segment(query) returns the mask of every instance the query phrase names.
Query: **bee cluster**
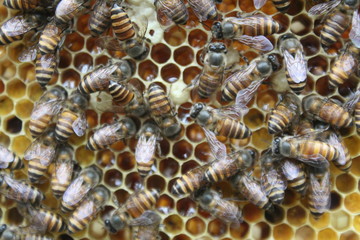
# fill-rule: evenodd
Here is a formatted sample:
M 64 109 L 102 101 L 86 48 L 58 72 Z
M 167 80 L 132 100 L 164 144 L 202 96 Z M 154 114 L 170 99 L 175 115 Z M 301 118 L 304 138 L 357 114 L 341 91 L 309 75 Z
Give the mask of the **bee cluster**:
M 11 16 L 0 17 L 0 46 L 0 79 L 9 80 L 5 87 L 8 96 L 1 96 L 0 116 L 12 115 L 14 99 L 22 98 L 26 94 L 33 102 L 21 99 L 15 107 L 15 121 L 0 120 L 13 140 L 0 131 L 0 193 L 5 197 L 1 205 L 12 209 L 1 218 L 0 239 L 86 239 L 86 230 L 92 239 L 226 239 L 282 237 L 289 239 L 294 236 L 294 228 L 302 226 L 295 234 L 298 239 L 354 238 L 360 230 L 357 205 L 360 195 L 354 191 L 359 173 L 360 93 L 358 86 L 358 69 L 360 25 L 359 2 L 355 0 L 307 1 L 226 0 L 222 2 L 210 0 L 157 0 L 153 3 L 132 1 L 126 2 L 111 0 L 4 0 L 1 11 L 15 10 Z M 19 64 L 19 80 L 13 78 L 11 60 Z M 159 44 L 150 39 L 154 35 L 165 34 Z M 345 195 L 345 210 L 340 209 L 342 197 L 335 190 Z M 344 227 L 341 221 L 354 222 L 354 228 Z M 315 229 L 305 224 L 307 217 Z

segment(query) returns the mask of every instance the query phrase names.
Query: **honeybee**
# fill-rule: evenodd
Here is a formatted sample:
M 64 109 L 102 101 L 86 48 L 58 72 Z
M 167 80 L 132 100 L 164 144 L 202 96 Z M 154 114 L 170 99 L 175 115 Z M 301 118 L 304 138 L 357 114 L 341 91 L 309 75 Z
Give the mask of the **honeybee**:
M 278 11 L 283 12 L 281 13 L 286 13 L 288 10 L 290 6 L 292 0 L 272 0 L 272 2 Z M 256 9 L 259 9 L 263 7 L 267 1 L 268 0 L 254 0 L 254 5 Z
M 61 203 L 61 211 L 65 213 L 69 212 L 74 210 L 91 190 L 100 182 L 102 177 L 102 173 L 100 169 L 93 165 L 86 168 L 81 171 L 76 179 L 74 179 L 64 193 Z
M 103 33 L 108 29 L 111 23 L 111 9 L 113 4 L 113 0 L 97 0 L 92 10 L 89 21 L 89 28 L 91 36 L 96 37 L 100 36 Z
M 21 239 L 30 240 L 53 240 L 53 238 L 52 237 L 38 234 L 31 230 L 27 228 L 14 226 L 11 226 L 4 224 L 0 226 L 0 238 L 3 240 L 17 240 Z
M 355 72 L 356 66 L 358 66 L 358 61 L 360 50 L 355 46 L 351 44 L 348 44 L 345 49 L 343 53 L 337 58 L 331 67 L 330 73 L 329 76 L 329 83 L 332 88 L 333 88 L 337 87 L 345 82 L 350 76 L 352 74 Z
M 39 205 L 45 198 L 44 194 L 38 189 L 34 187 L 24 180 L 18 180 L 14 179 L 9 175 L 5 173 L 1 173 L 0 176 L 0 192 L 6 197 L 13 200 L 24 203 L 30 203 L 34 205 Z
M 202 22 L 208 20 L 213 20 L 217 19 L 218 15 L 217 9 L 215 3 L 217 2 L 213 0 L 189 0 L 188 2 L 190 6 L 193 10 L 194 14 L 196 15 L 200 22 Z
M 156 240 L 160 237 L 159 236 L 158 234 L 161 220 L 161 218 L 158 214 L 153 211 L 145 211 L 141 216 L 137 218 L 132 220 L 130 224 L 132 227 L 132 239 L 135 240 Z
M 56 157 L 57 149 L 57 142 L 55 136 L 55 132 L 53 127 L 51 127 L 40 136 L 33 141 L 26 151 L 24 155 L 24 159 L 29 161 L 28 171 L 28 175 L 29 179 L 32 183 L 37 182 L 41 177 L 45 175 L 48 167 Z
M 136 126 L 134 122 L 131 118 L 125 118 L 122 119 L 111 124 L 105 124 L 98 128 L 94 133 L 89 139 L 87 143 L 86 148 L 92 151 L 98 151 L 96 150 L 106 149 L 110 145 L 122 139 L 130 137 L 135 135 L 137 130 Z
M 307 182 L 306 180 L 307 176 L 305 171 L 305 167 L 303 163 L 298 161 L 286 158 L 287 159 L 283 159 L 280 163 L 283 174 L 283 175 L 286 179 L 288 187 L 289 187 L 293 189 L 297 192 L 303 195 L 305 192 L 307 186 Z
M 46 18 L 44 15 L 36 14 L 23 14 L 25 15 L 21 15 L 15 16 L 4 22 L 0 27 L 0 45 L 6 45 L 11 43 L 15 41 L 21 40 L 25 34 L 29 32 L 38 28 L 40 28 L 44 25 Z
M 269 115 L 268 122 L 268 132 L 271 134 L 277 134 L 282 132 L 291 127 L 291 125 L 296 126 L 299 120 L 299 116 L 301 109 L 301 104 L 299 98 L 294 94 L 290 92 L 286 92 L 286 93 L 282 95 L 279 102 L 274 109 L 271 110 Z
M 328 47 L 335 43 L 341 36 L 343 34 L 350 24 L 350 18 L 348 12 L 357 9 L 358 5 L 359 5 L 358 1 L 350 0 L 335 0 L 327 2 L 318 4 L 312 7 L 308 12 L 310 16 L 317 15 L 321 15 L 327 13 L 324 19 L 325 19 L 323 27 L 320 32 L 320 41 L 323 47 Z
M 201 208 L 202 208 L 210 213 L 215 217 L 220 219 L 225 222 L 230 223 L 241 223 L 242 221 L 242 211 L 240 208 L 230 201 L 224 199 L 216 192 L 211 190 L 207 190 L 198 197 L 197 199 Z
M 119 231 L 129 224 L 130 221 L 139 217 L 146 211 L 152 209 L 159 197 L 159 193 L 155 188 L 150 190 L 143 190 L 133 193 L 121 207 L 116 210 L 111 214 L 110 218 L 104 221 L 106 227 L 110 233 L 115 233 Z
M 170 99 L 166 94 L 164 90 L 159 85 L 155 83 L 151 83 L 149 86 L 145 95 L 147 103 L 149 107 L 151 116 L 159 126 L 163 133 L 167 137 L 173 137 L 177 135 L 181 131 L 181 127 L 179 122 L 176 117 L 176 113 L 174 107 L 173 109 L 172 103 Z
M 35 76 L 37 81 L 43 89 L 50 82 L 55 72 L 57 67 L 58 61 L 57 55 L 54 53 L 48 53 L 44 55 L 39 54 L 36 59 L 35 68 Z
M 56 198 L 60 198 L 66 190 L 69 185 L 70 185 L 73 174 L 74 167 L 73 154 L 73 150 L 71 146 L 67 145 L 63 145 L 59 147 L 58 153 L 55 165 L 55 169 L 52 175 L 51 182 L 51 186 L 53 193 L 53 194 Z
M 331 198 L 330 194 L 331 190 L 330 173 L 328 168 L 312 168 L 309 174 L 310 180 L 309 188 L 307 193 L 308 201 L 308 206 L 312 215 L 316 219 L 318 218 L 325 212 L 330 208 L 330 202 Z
M 302 45 L 298 39 L 294 35 L 290 34 L 284 34 L 280 39 L 280 51 L 284 57 L 285 63 L 286 75 L 289 86 L 292 91 L 297 94 L 300 94 L 303 90 L 305 88 L 307 76 L 307 63 Z
M 155 0 L 154 4 L 156 8 L 158 21 L 160 23 L 164 22 L 163 17 L 168 18 L 176 24 L 185 25 L 189 18 L 189 14 L 187 8 L 185 4 L 182 0 Z M 165 19 L 166 23 L 167 19 Z
M 61 0 L 57 5 L 55 12 L 55 21 L 59 24 L 67 24 L 71 22 L 75 17 L 85 13 L 89 11 L 90 9 L 90 2 L 92 1 L 86 0 Z
M 44 93 L 39 100 L 35 104 L 30 117 L 29 128 L 31 134 L 33 138 L 40 136 L 47 128 L 49 126 L 53 116 L 57 115 L 61 110 L 63 101 L 65 101 L 67 97 L 67 93 L 65 89 L 61 86 L 57 85 Z
M 360 89 L 358 89 L 347 101 L 344 105 L 344 108 L 354 115 L 355 124 L 358 134 L 360 134 Z
M 75 91 L 69 96 L 69 99 L 65 101 L 63 108 L 60 113 L 56 124 L 55 133 L 56 139 L 61 142 L 65 141 L 69 138 L 71 134 L 75 133 L 78 136 L 84 136 L 87 126 L 87 122 L 86 118 L 85 111 L 89 103 L 88 98 L 81 94 Z
M 40 12 L 44 11 L 47 7 L 48 9 L 52 2 L 47 0 L 4 0 L 3 5 L 7 7 L 8 8 L 25 11 L 26 12 L 33 12 L 35 11 Z
M 301 114 L 299 118 L 298 124 L 291 124 L 290 127 L 290 131 L 292 134 L 293 135 L 305 135 L 314 133 L 316 130 L 313 125 L 313 124 L 312 120 L 308 119 L 305 114 Z
M 272 43 L 264 36 L 269 35 L 276 33 L 280 31 L 280 24 L 275 21 L 270 17 L 260 14 L 255 15 L 240 17 L 230 17 L 224 18 L 222 22 L 215 22 L 211 28 L 212 34 L 215 39 L 227 39 L 236 40 L 252 48 L 262 51 L 271 51 L 273 47 Z
M 343 107 L 332 99 L 328 98 L 322 98 L 313 94 L 303 98 L 302 103 L 303 110 L 307 115 L 313 119 L 316 119 L 328 123 L 333 126 L 340 128 L 344 127 L 348 127 L 352 125 L 353 121 L 349 112 Z
M 157 141 L 161 140 L 160 131 L 159 127 L 152 123 L 145 123 L 139 131 L 139 139 L 135 151 L 135 157 L 137 164 L 137 168 L 140 176 L 144 178 L 150 173 L 151 169 L 154 164 L 155 160 L 155 154 L 156 146 L 159 151 L 160 147 Z
M 0 161 L 0 169 L 6 169 L 15 170 L 20 169 L 24 167 L 24 164 L 21 158 L 4 146 L 0 144 L 0 156 L 1 154 Z
M 110 198 L 110 191 L 101 185 L 96 187 L 95 187 L 86 199 L 80 203 L 80 204 L 70 216 L 68 220 L 68 233 L 72 234 L 85 229 L 88 224 L 95 218 L 97 214 Z
M 118 62 L 104 66 L 99 67 L 92 71 L 86 74 L 79 84 L 77 89 L 80 93 L 85 95 L 93 93 L 99 91 L 103 91 L 108 89 L 111 80 L 116 80 L 116 82 L 121 81 L 127 81 L 133 75 L 134 71 L 134 66 L 130 61 L 126 60 L 120 60 Z
M 47 23 L 47 24 L 41 34 L 40 37 L 38 45 L 39 52 L 43 55 L 48 54 L 55 54 L 55 52 L 62 44 L 65 39 L 65 36 L 67 32 L 67 30 L 69 26 L 68 24 L 58 24 L 54 19 Z M 37 61 L 40 61 L 39 57 Z

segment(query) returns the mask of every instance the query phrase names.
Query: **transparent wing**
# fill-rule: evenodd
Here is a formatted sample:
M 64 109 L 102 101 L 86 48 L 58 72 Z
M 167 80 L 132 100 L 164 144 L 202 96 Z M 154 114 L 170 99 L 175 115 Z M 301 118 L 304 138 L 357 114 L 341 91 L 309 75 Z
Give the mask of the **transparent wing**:
M 6 183 L 12 190 L 10 191 L 6 191 L 5 194 L 7 197 L 16 200 L 18 200 L 20 196 L 27 195 L 30 189 L 21 182 L 14 179 L 7 175 L 3 175 L 4 179 Z
M 0 168 L 4 168 L 8 167 L 9 163 L 14 161 L 14 154 L 9 149 L 2 145 L 0 145 Z
M 95 216 L 98 210 L 100 209 L 98 205 L 97 207 L 93 201 L 86 200 L 88 201 L 86 201 L 82 202 L 80 206 L 75 210 L 77 211 L 73 214 L 75 217 L 75 213 L 77 218 L 78 219 L 85 219 L 91 216 Z
M 288 72 L 292 80 L 296 83 L 300 83 L 305 81 L 307 76 L 307 64 L 304 56 L 302 52 L 298 49 L 295 54 L 294 58 L 288 51 L 284 51 L 283 54 Z
M 264 6 L 267 0 L 254 0 L 254 5 L 256 9 L 259 9 Z
M 241 36 L 233 38 L 233 39 L 238 41 L 250 47 L 264 52 L 273 50 L 273 45 L 269 39 L 268 39 L 264 36 L 253 36 L 241 35 Z
M 224 81 L 224 85 L 228 83 L 229 82 L 239 82 L 243 80 L 246 80 L 246 77 L 254 70 L 256 66 L 256 62 L 254 61 L 252 61 L 249 66 L 248 65 L 245 69 L 237 71 L 231 75 Z
M 65 192 L 63 196 L 63 201 L 66 203 L 71 203 L 75 204 L 77 203 L 84 198 L 84 197 L 90 190 L 92 186 L 91 185 L 86 183 L 82 177 L 79 177 L 73 181 L 70 185 Z
M 69 177 L 70 174 L 70 176 L 72 175 L 72 171 L 73 167 L 71 161 L 63 163 L 57 165 L 55 170 L 56 178 L 59 182 L 59 183 L 64 184 L 66 183 Z
M 139 22 L 133 25 L 136 27 L 137 31 L 137 38 L 141 41 L 143 40 L 145 35 L 147 31 L 148 25 L 148 19 L 143 15 L 141 15 L 139 21 L 136 22 Z
M 129 225 L 134 226 L 148 226 L 158 224 L 161 222 L 161 218 L 158 214 L 153 211 L 145 211 L 141 216 L 130 221 Z
M 63 106 L 62 107 L 63 100 L 53 100 L 55 101 L 51 101 L 42 103 L 36 103 L 34 108 L 31 114 L 31 119 L 38 119 L 44 116 L 44 115 L 48 115 L 53 116 L 58 114 L 61 110 Z
M 358 48 L 360 48 L 360 16 L 358 10 L 358 9 L 355 11 L 354 11 L 352 19 L 352 24 L 351 29 L 349 35 L 349 37 L 354 45 Z
M 89 1 L 90 0 L 61 0 L 58 4 L 56 8 L 55 15 L 58 16 L 62 16 L 72 14 L 72 13 L 82 11 L 86 6 Z
M 73 122 L 72 127 L 74 131 L 77 136 L 83 136 L 85 134 L 87 127 L 88 124 L 87 123 L 86 116 L 84 112 L 82 112 L 78 118 Z
M 354 106 L 360 101 L 360 89 L 358 89 L 348 100 L 343 106 L 346 110 L 350 111 L 353 110 Z
M 12 37 L 16 36 L 21 35 L 29 31 L 36 26 L 36 23 L 32 23 L 31 21 L 27 21 L 26 16 L 22 15 L 20 15 L 12 18 L 7 21 L 2 25 L 1 29 L 7 36 Z
M 156 137 L 157 136 L 153 135 L 147 140 L 145 136 L 143 135 L 141 135 L 138 141 L 135 151 L 135 158 L 137 162 L 141 162 L 146 163 L 150 161 L 153 157 L 155 152 L 156 138 Z
M 213 132 L 204 128 L 203 129 L 206 137 L 211 151 L 214 158 L 218 160 L 222 160 L 227 158 L 226 148 L 225 144 L 222 143 L 218 140 Z
M 317 168 L 327 166 L 329 165 L 329 163 L 326 158 L 322 155 L 320 154 L 306 155 L 300 154 L 296 159 L 306 164 Z
M 330 11 L 340 4 L 341 2 L 341 0 L 335 0 L 327 2 L 318 4 L 312 7 L 308 12 L 308 13 L 310 16 L 319 15 L 326 13 Z
M 267 171 L 262 171 L 261 180 L 261 186 L 266 195 L 269 195 L 271 191 L 271 188 L 270 190 L 265 188 L 265 183 L 269 184 L 271 186 L 275 187 L 280 190 L 285 190 L 287 186 L 285 181 L 280 173 L 274 168 L 272 168 Z
M 124 135 L 118 133 L 119 129 L 121 128 L 120 124 L 117 123 L 109 125 L 105 126 L 104 126 L 96 131 L 94 134 L 94 140 L 98 142 L 99 141 L 101 140 L 106 145 L 109 145 L 118 141 L 125 137 L 124 136 Z M 106 136 L 106 139 L 100 140 L 105 136 Z
M 299 176 L 302 169 L 300 168 L 302 168 L 300 164 L 295 163 L 291 161 L 285 160 L 282 164 L 282 171 L 284 175 L 288 180 L 292 180 L 298 177 Z
M 203 7 L 204 3 L 204 1 L 200 0 L 188 0 L 189 5 L 190 5 L 193 10 L 194 13 L 199 20 L 200 22 L 205 21 L 208 19 L 207 16 L 207 14 L 205 14 L 204 10 L 208 10 Z M 210 4 L 214 4 L 214 2 L 213 1 L 209 1 Z
M 322 179 L 319 182 L 317 178 L 314 174 L 310 174 L 310 183 L 312 191 L 311 194 L 315 194 L 314 199 L 318 199 L 316 200 L 322 203 L 320 204 L 314 204 L 315 206 L 314 207 L 318 209 L 324 210 L 328 210 L 330 208 L 331 194 L 331 189 L 330 174 L 328 170 L 324 175 Z M 324 207 L 324 202 L 326 203 Z
M 246 105 L 247 105 L 256 93 L 258 89 L 261 84 L 266 78 L 263 78 L 252 82 L 251 83 L 247 88 L 243 89 L 238 92 L 235 100 L 235 104 L 238 108 L 248 110 Z
M 38 138 L 32 143 L 26 151 L 24 157 L 25 160 L 39 159 L 40 163 L 45 166 L 47 166 L 51 163 L 54 158 L 56 154 L 56 143 L 55 141 L 50 144 L 51 145 L 46 146 L 43 144 L 40 138 Z
M 22 62 L 30 62 L 35 60 L 37 55 L 37 45 L 33 45 L 23 50 L 20 54 L 18 58 L 19 61 Z
M 339 155 L 338 159 L 335 160 L 338 164 L 343 165 L 347 164 L 346 163 L 346 159 L 345 150 L 341 142 L 341 141 L 335 133 L 332 133 L 329 138 L 328 141 L 328 143 L 332 146 L 336 148 L 339 153 Z
M 97 84 L 99 88 L 103 89 L 107 87 L 109 84 L 109 80 L 110 82 L 114 77 L 111 75 L 118 69 L 118 65 L 114 64 L 112 64 L 108 66 L 101 67 L 87 74 L 84 78 L 88 76 L 92 79 L 96 79 L 97 80 L 96 83 Z M 104 80 L 108 80 L 108 81 L 104 81 Z
M 125 51 L 124 46 L 116 37 L 105 36 L 101 36 L 103 37 L 97 39 L 96 41 L 96 45 L 103 49 L 106 49 L 112 51 Z

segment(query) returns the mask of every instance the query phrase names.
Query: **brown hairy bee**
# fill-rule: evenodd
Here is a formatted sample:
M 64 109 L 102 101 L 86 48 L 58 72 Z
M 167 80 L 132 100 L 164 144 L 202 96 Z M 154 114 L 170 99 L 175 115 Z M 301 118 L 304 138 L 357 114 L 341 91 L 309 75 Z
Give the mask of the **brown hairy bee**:
M 132 239 L 135 240 L 158 240 L 159 234 L 159 230 L 161 219 L 161 218 L 158 214 L 153 211 L 145 211 L 141 216 L 137 218 L 132 220 L 130 224 L 132 227 Z
M 46 131 L 42 135 L 35 139 L 25 152 L 24 155 L 24 159 L 29 161 L 28 171 L 28 175 L 29 179 L 32 183 L 37 182 L 41 177 L 45 175 L 49 165 L 52 163 L 56 156 L 57 150 L 57 142 L 55 136 L 55 132 L 53 126 Z
M 113 212 L 110 217 L 104 221 L 106 227 L 110 233 L 115 233 L 119 231 L 131 223 L 131 219 L 135 219 L 139 217 L 147 211 L 153 208 L 160 195 L 156 189 L 152 189 L 150 190 L 143 190 L 133 193 L 122 206 Z
M 298 161 L 286 158 L 280 162 L 280 163 L 283 174 L 283 175 L 286 179 L 288 187 L 292 188 L 294 190 L 304 196 L 307 185 L 307 180 L 306 182 L 307 175 L 305 171 L 305 167 L 303 163 Z
M 80 172 L 78 177 L 74 179 L 64 193 L 62 198 L 61 205 L 61 211 L 65 213 L 72 211 L 76 208 L 90 191 L 101 181 L 102 176 L 102 172 L 97 166 L 93 165 L 84 169 Z
M 121 140 L 122 139 L 130 137 L 135 135 L 137 130 L 136 126 L 134 122 L 131 118 L 126 117 L 122 119 L 111 124 L 105 124 L 96 130 L 95 130 L 93 135 L 89 139 L 87 143 L 86 148 L 92 151 L 96 151 L 98 150 L 105 149 L 112 144 Z
M 207 190 L 198 197 L 197 196 L 197 200 L 199 203 L 200 207 L 212 214 L 215 217 L 220 219 L 225 222 L 230 223 L 241 223 L 242 221 L 242 210 L 236 205 L 230 201 L 224 199 L 216 192 L 211 190 Z
M 92 10 L 89 21 L 89 28 L 91 36 L 96 37 L 100 36 L 103 33 L 108 29 L 111 23 L 111 11 L 113 4 L 113 0 L 97 0 Z
M 28 228 L 15 226 L 12 226 L 4 224 L 0 226 L 0 238 L 4 240 L 17 240 L 21 239 L 30 240 L 53 240 L 53 238 L 49 236 L 38 234 Z
M 189 0 L 188 2 L 190 6 L 193 10 L 195 14 L 201 23 L 202 22 L 208 20 L 216 20 L 218 16 L 217 8 L 216 7 L 215 3 L 217 3 L 217 1 L 211 0 Z
M 277 10 L 283 13 L 286 13 L 288 10 L 292 1 L 293 0 L 272 0 L 273 5 L 275 6 Z M 255 8 L 258 9 L 262 8 L 265 4 L 268 1 L 266 0 L 253 0 Z
M 353 122 L 350 113 L 343 107 L 338 104 L 335 100 L 328 98 L 322 98 L 313 94 L 303 98 L 302 103 L 303 110 L 307 115 L 313 119 L 316 119 L 328 123 L 333 126 L 339 128 L 352 126 Z
M 57 5 L 55 12 L 55 21 L 59 24 L 69 24 L 75 17 L 90 11 L 90 5 L 91 1 L 87 0 L 61 0 Z
M 38 14 L 23 14 L 25 15 L 21 15 L 15 16 L 4 22 L 0 27 L 0 45 L 6 45 L 11 43 L 15 41 L 21 40 L 25 34 L 31 31 L 42 27 L 46 21 L 46 17 L 42 15 Z
M 54 54 L 56 50 L 60 47 L 65 39 L 65 36 L 67 32 L 67 30 L 69 26 L 68 24 L 59 24 L 53 19 L 52 21 L 48 22 L 41 34 L 40 37 L 38 45 L 39 52 L 43 55 L 47 54 L 52 53 Z
M 277 134 L 283 132 L 291 126 L 291 125 L 296 126 L 298 122 L 301 109 L 301 104 L 299 98 L 294 94 L 290 92 L 285 92 L 287 93 L 282 94 L 280 100 L 274 109 L 271 110 L 268 119 L 268 132 L 271 134 Z
M 87 122 L 86 118 L 85 111 L 88 106 L 89 102 L 87 97 L 81 94 L 76 91 L 74 91 L 64 103 L 63 108 L 59 114 L 58 119 L 56 124 L 55 133 L 56 139 L 61 142 L 66 141 L 74 132 L 78 136 L 84 136 L 87 126 Z
M 352 115 L 354 115 L 355 124 L 358 134 L 360 134 L 360 89 L 359 89 L 350 97 L 349 98 L 344 105 L 344 108 L 349 111 Z
M 283 56 L 285 61 L 286 77 L 290 88 L 294 93 L 299 94 L 302 92 L 306 85 L 307 75 L 307 63 L 302 45 L 298 39 L 292 34 L 285 34 L 280 38 L 279 43 L 279 49 Z
M 101 185 L 96 187 L 95 187 L 86 199 L 80 203 L 80 204 L 70 216 L 68 220 L 68 233 L 72 234 L 82 230 L 86 228 L 93 219 L 96 218 L 97 214 L 110 198 L 110 191 Z
M 53 192 L 53 194 L 56 198 L 60 198 L 66 190 L 70 184 L 73 174 L 74 169 L 73 152 L 73 148 L 69 145 L 61 145 L 59 148 L 57 157 L 55 165 L 55 169 L 52 175 L 51 180 L 51 188 Z
M 58 61 L 57 55 L 53 53 L 48 53 L 44 55 L 39 54 L 36 59 L 35 68 L 35 76 L 38 83 L 44 88 L 51 80 L 55 72 L 57 67 Z
M 24 167 L 24 163 L 22 159 L 3 145 L 0 144 L 0 169 L 6 169 L 15 170 L 20 169 Z
M 169 20 L 176 24 L 185 25 L 189 18 L 189 14 L 186 6 L 183 0 L 155 0 L 154 2 L 155 8 L 156 6 L 157 16 L 158 21 L 161 25 L 164 21 L 165 23 L 165 24 L 162 25 L 166 25 L 166 23 Z
M 211 28 L 212 34 L 215 39 L 227 39 L 236 40 L 244 44 L 261 51 L 269 51 L 273 49 L 273 44 L 264 36 L 270 35 L 276 33 L 280 31 L 280 24 L 275 21 L 270 17 L 265 15 L 259 14 L 255 14 L 257 15 L 234 17 L 230 17 L 224 18 L 222 22 L 215 22 Z
M 26 12 L 31 12 L 35 11 L 39 12 L 40 11 L 44 11 L 45 8 L 49 7 L 50 4 L 51 6 L 51 1 L 45 0 L 4 0 L 3 5 L 7 7 L 8 8 L 25 11 Z
M 65 89 L 61 86 L 55 86 L 44 93 L 39 100 L 35 104 L 30 117 L 29 128 L 31 134 L 34 139 L 39 136 L 47 129 L 51 122 L 52 118 L 60 112 L 62 108 L 62 103 L 67 99 L 67 93 Z
M 34 187 L 24 180 L 17 180 L 13 178 L 9 175 L 5 173 L 1 173 L 0 176 L 0 193 L 4 195 L 6 197 L 15 201 L 25 203 L 30 203 L 34 205 L 39 205 L 45 198 L 44 194 L 38 189 Z

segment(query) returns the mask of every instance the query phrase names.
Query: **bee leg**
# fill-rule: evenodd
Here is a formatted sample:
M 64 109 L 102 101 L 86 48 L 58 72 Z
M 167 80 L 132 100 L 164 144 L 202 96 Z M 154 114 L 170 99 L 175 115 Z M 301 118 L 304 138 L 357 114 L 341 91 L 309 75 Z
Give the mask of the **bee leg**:
M 164 158 L 165 156 L 166 155 L 162 155 L 161 146 L 159 142 L 156 143 L 157 152 L 160 158 Z

